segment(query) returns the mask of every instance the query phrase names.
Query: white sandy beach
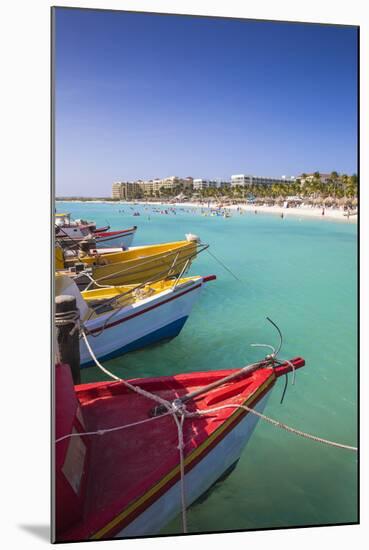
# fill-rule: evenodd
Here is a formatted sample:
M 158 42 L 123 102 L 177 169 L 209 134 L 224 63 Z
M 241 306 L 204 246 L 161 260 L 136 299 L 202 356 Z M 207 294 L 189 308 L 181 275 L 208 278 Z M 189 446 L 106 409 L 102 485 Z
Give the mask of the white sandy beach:
M 275 205 L 271 206 L 263 205 L 241 204 L 239 205 L 226 205 L 222 206 L 222 210 L 236 210 L 239 208 L 242 212 L 255 214 L 255 210 L 258 213 L 280 216 L 283 214 L 284 218 L 291 216 L 303 218 L 316 218 L 324 220 L 332 220 L 347 223 L 357 223 L 358 215 L 351 215 L 347 218 L 346 212 L 342 209 L 325 207 L 323 217 L 321 208 L 307 206 L 291 207 L 287 208 Z M 149 206 L 159 206 L 163 208 L 173 207 L 188 208 L 208 208 L 207 203 L 193 202 L 177 202 L 173 203 L 154 201 L 147 202 L 145 201 L 123 201 L 115 203 L 110 201 L 98 200 L 85 201 L 79 200 L 72 200 L 67 202 L 82 202 L 116 204 L 128 204 L 130 205 L 137 204 Z M 214 204 L 210 204 L 211 210 L 218 207 Z
M 345 215 L 345 211 L 341 209 L 325 207 L 323 217 L 321 208 L 307 206 L 293 207 L 286 208 L 281 206 L 257 206 L 250 204 L 242 204 L 240 205 L 228 205 L 222 206 L 222 210 L 236 210 L 239 208 L 242 212 L 255 214 L 255 212 L 281 216 L 282 212 L 284 217 L 295 216 L 302 218 L 315 218 L 339 221 L 347 223 L 357 223 L 357 215 L 350 215 L 349 218 Z M 207 208 L 207 203 L 191 202 L 178 202 L 169 204 L 171 207 L 192 208 Z M 156 202 L 135 201 L 138 203 L 143 204 L 160 206 L 164 208 L 168 206 L 168 203 Z M 210 208 L 216 208 L 216 205 L 210 205 Z

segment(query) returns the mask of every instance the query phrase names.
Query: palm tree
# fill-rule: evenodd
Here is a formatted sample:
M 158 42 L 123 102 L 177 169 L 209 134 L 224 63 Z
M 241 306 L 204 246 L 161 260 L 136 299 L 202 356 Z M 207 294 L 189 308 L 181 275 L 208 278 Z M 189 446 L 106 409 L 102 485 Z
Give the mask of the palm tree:
M 358 179 L 356 174 L 354 174 L 348 178 L 348 180 L 346 188 L 346 194 L 351 198 L 357 197 L 358 191 Z
M 336 197 L 339 183 L 339 176 L 337 172 L 336 171 L 332 171 L 330 175 L 331 182 L 333 194 L 334 197 Z

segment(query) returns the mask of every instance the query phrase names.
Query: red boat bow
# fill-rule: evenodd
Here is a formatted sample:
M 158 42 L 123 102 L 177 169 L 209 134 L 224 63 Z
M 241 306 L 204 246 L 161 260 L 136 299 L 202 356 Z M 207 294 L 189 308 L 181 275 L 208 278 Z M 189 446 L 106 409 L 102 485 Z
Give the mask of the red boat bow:
M 206 283 L 217 279 L 216 275 L 212 274 L 214 275 L 211 275 L 203 277 L 203 282 Z
M 119 533 L 146 510 L 180 480 L 180 469 L 178 459 L 178 436 L 177 427 L 170 414 L 151 418 L 150 413 L 155 402 L 128 389 L 123 382 L 97 382 L 74 386 L 68 365 L 56 365 L 56 439 L 61 439 L 56 445 L 56 542 L 109 538 Z M 204 412 L 201 416 L 187 416 L 183 425 L 185 475 L 210 453 L 217 448 L 219 443 L 250 413 L 239 405 L 254 408 L 270 390 L 278 377 L 305 364 L 302 358 L 298 357 L 276 367 L 264 367 L 236 378 L 212 391 L 205 392 L 186 402 L 187 412 Z M 130 383 L 169 401 L 183 397 L 236 372 L 232 369 L 130 380 Z M 217 411 L 206 414 L 207 409 L 219 407 Z M 91 431 L 95 435 L 84 435 Z

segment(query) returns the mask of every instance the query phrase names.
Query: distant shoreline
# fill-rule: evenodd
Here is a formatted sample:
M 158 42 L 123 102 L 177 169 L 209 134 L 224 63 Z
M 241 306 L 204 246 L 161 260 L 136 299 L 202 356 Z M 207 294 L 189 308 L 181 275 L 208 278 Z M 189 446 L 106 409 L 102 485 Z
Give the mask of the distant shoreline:
M 321 208 L 307 206 L 293 207 L 287 208 L 275 205 L 271 206 L 258 206 L 250 204 L 241 204 L 237 205 L 224 205 L 221 210 L 235 210 L 240 209 L 240 211 L 251 213 L 258 213 L 283 216 L 285 218 L 289 217 L 290 215 L 294 217 L 322 219 L 357 224 L 357 215 L 350 215 L 349 220 L 345 214 L 344 209 L 325 207 L 323 216 Z M 150 206 L 150 205 L 163 207 L 198 208 L 208 209 L 207 203 L 191 202 L 180 202 L 172 203 L 157 201 L 152 201 L 148 202 L 140 200 L 132 201 L 114 201 L 102 199 L 88 199 L 84 200 L 80 199 L 55 199 L 56 203 L 62 202 L 81 203 L 92 203 L 123 204 L 132 205 L 136 204 Z M 210 205 L 209 209 L 216 209 L 215 205 Z

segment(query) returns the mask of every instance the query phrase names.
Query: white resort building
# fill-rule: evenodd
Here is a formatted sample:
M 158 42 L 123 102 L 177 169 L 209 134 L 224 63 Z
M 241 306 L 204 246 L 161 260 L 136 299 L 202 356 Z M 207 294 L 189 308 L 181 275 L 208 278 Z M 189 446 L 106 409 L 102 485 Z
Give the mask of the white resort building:
M 277 184 L 290 183 L 296 179 L 292 176 L 290 177 L 283 176 L 280 178 L 270 177 L 256 176 L 241 174 L 236 175 L 231 175 L 231 187 L 239 186 L 262 185 L 272 185 Z

